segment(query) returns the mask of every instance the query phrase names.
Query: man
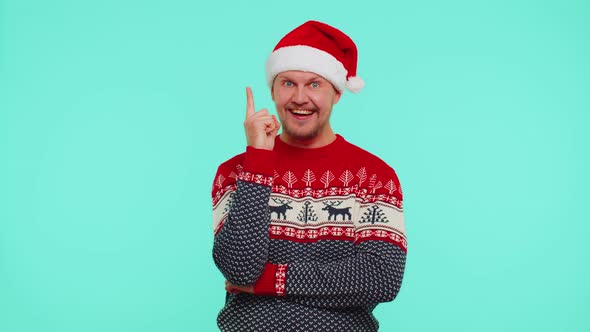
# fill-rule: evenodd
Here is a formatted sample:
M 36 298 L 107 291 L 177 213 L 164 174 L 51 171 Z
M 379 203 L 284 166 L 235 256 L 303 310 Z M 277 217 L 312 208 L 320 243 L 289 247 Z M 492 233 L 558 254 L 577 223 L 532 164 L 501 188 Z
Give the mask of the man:
M 316 21 L 309 21 L 298 27 L 281 39 L 268 59 L 266 66 L 267 80 L 280 122 L 265 109 L 256 112 L 251 88 L 246 88 L 247 100 L 245 126 L 247 143 L 246 152 L 232 158 L 219 166 L 212 189 L 215 237 L 213 251 L 214 261 L 226 279 L 226 302 L 218 317 L 218 326 L 223 331 L 378 331 L 378 322 L 371 313 L 378 303 L 394 300 L 400 288 L 404 270 L 407 245 L 402 210 L 402 192 L 395 171 L 379 158 L 352 144 L 333 132 L 329 121 L 333 106 L 337 103 L 345 89 L 358 93 L 365 83 L 356 76 L 357 50 L 352 40 L 340 30 Z

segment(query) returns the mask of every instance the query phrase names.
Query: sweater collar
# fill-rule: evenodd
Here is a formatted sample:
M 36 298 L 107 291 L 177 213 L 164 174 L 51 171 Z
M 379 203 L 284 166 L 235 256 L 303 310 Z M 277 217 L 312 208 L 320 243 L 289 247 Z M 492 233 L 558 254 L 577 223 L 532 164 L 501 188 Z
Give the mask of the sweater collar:
M 328 158 L 336 155 L 342 145 L 345 141 L 343 137 L 336 133 L 336 138 L 330 143 L 324 146 L 317 148 L 301 148 L 290 145 L 282 141 L 277 134 L 275 141 L 275 150 L 279 155 L 283 154 L 300 159 L 317 159 Z

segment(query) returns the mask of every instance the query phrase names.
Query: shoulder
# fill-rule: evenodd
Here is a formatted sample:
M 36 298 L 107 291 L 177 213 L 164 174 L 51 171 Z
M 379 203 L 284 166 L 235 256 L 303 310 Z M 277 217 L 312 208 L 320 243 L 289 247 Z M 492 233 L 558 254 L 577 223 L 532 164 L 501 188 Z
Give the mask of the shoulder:
M 229 159 L 223 162 L 218 166 L 214 180 L 214 191 L 216 186 L 219 190 L 220 189 L 229 183 L 225 180 L 230 179 L 236 179 L 240 173 L 243 167 L 245 156 L 245 152 L 240 154 L 236 155 Z
M 352 143 L 345 141 L 346 150 L 355 166 L 358 170 L 356 176 L 359 177 L 361 187 L 366 187 L 373 192 L 386 192 L 400 200 L 403 199 L 400 182 L 397 174 L 392 166 L 376 155 Z
M 364 165 L 382 173 L 386 173 L 395 172 L 392 166 L 376 155 L 354 144 L 344 140 L 347 152 L 350 156 L 350 157 L 355 159 L 359 165 Z
M 242 167 L 245 159 L 245 152 L 238 154 L 223 162 L 218 166 L 218 171 L 221 170 L 232 170 L 236 168 L 238 168 L 238 169 Z

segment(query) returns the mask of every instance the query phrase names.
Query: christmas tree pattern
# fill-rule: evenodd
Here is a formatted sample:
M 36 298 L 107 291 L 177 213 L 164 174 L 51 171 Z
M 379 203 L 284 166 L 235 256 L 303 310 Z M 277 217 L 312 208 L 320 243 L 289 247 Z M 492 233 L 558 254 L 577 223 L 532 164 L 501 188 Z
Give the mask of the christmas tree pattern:
M 335 178 L 333 173 L 329 170 L 327 170 L 322 176 L 320 180 L 325 186 L 324 188 L 328 188 L 330 182 L 334 180 Z
M 385 214 L 381 208 L 377 205 L 375 204 L 368 208 L 367 209 L 365 213 L 364 212 L 359 223 L 364 223 L 371 222 L 371 224 L 375 224 L 377 222 L 385 223 L 389 222 L 385 216 Z
M 309 170 L 305 171 L 304 175 L 302 179 L 306 184 L 307 187 L 310 187 L 312 182 L 314 182 L 316 179 L 314 174 L 312 170 L 311 172 L 311 169 L 307 169 Z
M 388 190 L 390 195 L 395 191 L 397 190 L 397 188 L 393 180 L 390 179 L 387 183 L 384 188 Z
M 359 187 L 361 186 L 364 181 L 366 181 L 367 177 L 366 167 L 362 167 L 357 173 L 357 177 L 359 178 Z
M 223 182 L 224 182 L 226 178 L 221 174 L 220 173 L 215 182 L 215 184 L 220 190 L 223 186 Z
M 312 205 L 310 201 L 305 201 L 305 202 L 297 218 L 298 221 L 306 223 L 309 221 L 316 221 L 319 219 L 318 218 L 314 210 Z
M 351 182 L 354 178 L 354 176 L 352 172 L 348 170 L 345 170 L 341 175 L 339 178 L 340 181 L 343 182 L 344 187 L 347 187 L 350 181 Z
M 282 179 L 287 183 L 289 188 L 292 188 L 292 185 L 296 182 L 298 181 L 295 175 L 292 171 L 287 171 L 284 175 Z

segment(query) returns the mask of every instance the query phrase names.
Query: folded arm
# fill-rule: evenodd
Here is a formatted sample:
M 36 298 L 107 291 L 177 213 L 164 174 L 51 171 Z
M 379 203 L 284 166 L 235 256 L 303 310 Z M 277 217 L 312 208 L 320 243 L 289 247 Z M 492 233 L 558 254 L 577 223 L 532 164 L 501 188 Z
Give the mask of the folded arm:
M 229 188 L 223 195 L 225 206 L 214 204 L 214 215 L 217 231 L 214 238 L 213 253 L 213 258 L 216 265 L 229 282 L 236 285 L 252 285 L 260 276 L 267 260 L 269 243 L 268 230 L 270 222 L 270 214 L 268 203 L 271 191 L 272 179 L 268 174 L 272 172 L 273 156 L 272 151 L 260 150 L 248 147 L 245 158 L 244 167 L 234 178 L 224 174 L 230 171 L 220 167 L 215 181 L 219 181 L 221 175 L 225 182 L 217 187 Z M 224 209 L 228 212 L 224 213 L 220 209 Z

